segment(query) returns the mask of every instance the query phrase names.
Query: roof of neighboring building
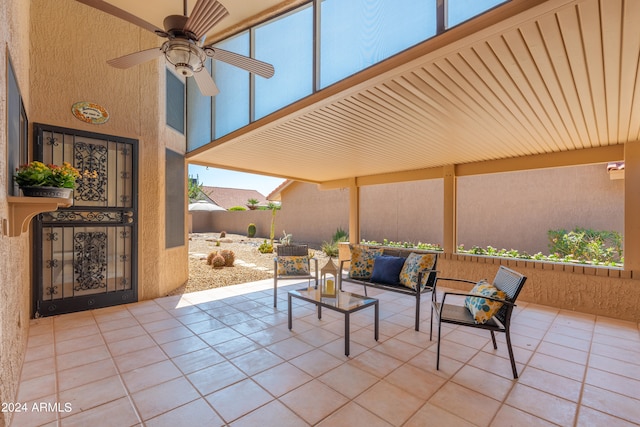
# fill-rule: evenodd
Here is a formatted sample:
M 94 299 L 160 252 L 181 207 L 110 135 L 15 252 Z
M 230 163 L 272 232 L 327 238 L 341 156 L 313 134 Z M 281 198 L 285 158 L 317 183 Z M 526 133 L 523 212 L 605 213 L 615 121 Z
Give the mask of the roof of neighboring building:
M 220 187 L 202 186 L 201 190 L 213 203 L 226 209 L 237 206 L 247 207 L 247 201 L 250 199 L 255 199 L 259 201 L 258 205 L 263 206 L 269 205 L 266 197 L 256 190 L 230 188 Z
M 281 201 L 281 192 L 295 182 L 294 180 L 286 180 L 282 183 L 270 193 L 267 197 L 268 200 L 277 201 Z

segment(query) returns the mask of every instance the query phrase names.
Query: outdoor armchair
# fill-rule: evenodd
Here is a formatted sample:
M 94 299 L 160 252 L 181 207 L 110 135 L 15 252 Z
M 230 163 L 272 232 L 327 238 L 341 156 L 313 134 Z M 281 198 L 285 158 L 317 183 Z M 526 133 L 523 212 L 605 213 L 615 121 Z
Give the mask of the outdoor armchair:
M 310 284 L 311 279 L 315 279 L 315 286 L 317 289 L 318 283 L 318 261 L 315 257 L 310 259 L 308 245 L 276 245 L 276 256 L 274 259 L 274 307 L 277 307 L 277 283 L 279 278 L 286 279 L 308 279 Z M 314 260 L 314 270 L 311 269 L 311 260 Z
M 442 323 L 446 323 L 488 330 L 490 331 L 494 349 L 498 349 L 494 332 L 505 332 L 506 341 L 514 379 L 518 377 L 510 336 L 510 321 L 515 302 L 526 280 L 525 276 L 501 265 L 492 283 L 484 281 L 477 282 L 461 279 L 438 277 L 435 282 L 432 297 L 430 339 L 432 339 L 434 317 L 438 318 L 437 369 L 439 368 Z M 476 285 L 469 294 L 457 291 L 446 291 L 442 296 L 442 300 L 438 302 L 437 291 L 440 281 L 452 281 L 472 284 Z M 466 297 L 464 305 L 446 304 L 447 297 L 454 295 Z

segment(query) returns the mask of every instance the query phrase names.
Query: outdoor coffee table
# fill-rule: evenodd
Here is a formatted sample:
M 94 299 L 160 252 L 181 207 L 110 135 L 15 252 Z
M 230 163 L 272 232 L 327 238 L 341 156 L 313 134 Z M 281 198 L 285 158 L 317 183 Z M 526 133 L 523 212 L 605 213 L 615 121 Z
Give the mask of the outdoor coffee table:
M 347 292 L 339 291 L 337 297 L 322 297 L 319 289 L 305 288 L 288 292 L 288 329 L 292 330 L 292 298 L 297 298 L 316 305 L 317 307 L 318 319 L 321 319 L 321 311 L 322 307 L 345 314 L 345 355 L 349 357 L 350 347 L 350 314 L 358 311 L 373 305 L 375 314 L 374 337 L 377 342 L 379 335 L 379 302 L 377 299 Z

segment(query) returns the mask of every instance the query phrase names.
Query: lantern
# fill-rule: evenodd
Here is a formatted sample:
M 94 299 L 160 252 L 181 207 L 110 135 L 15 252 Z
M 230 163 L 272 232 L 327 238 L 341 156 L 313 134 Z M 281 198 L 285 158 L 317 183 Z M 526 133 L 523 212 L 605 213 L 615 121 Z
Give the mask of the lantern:
M 336 298 L 338 291 L 338 268 L 333 262 L 330 257 L 325 266 L 321 270 L 321 296 L 325 297 Z

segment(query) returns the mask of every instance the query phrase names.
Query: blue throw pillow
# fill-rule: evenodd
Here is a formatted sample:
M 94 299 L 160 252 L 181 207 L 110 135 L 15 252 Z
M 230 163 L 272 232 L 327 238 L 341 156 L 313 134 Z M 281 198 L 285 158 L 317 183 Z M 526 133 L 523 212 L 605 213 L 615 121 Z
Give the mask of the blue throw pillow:
M 371 282 L 393 285 L 399 285 L 399 276 L 406 260 L 404 257 L 380 256 L 375 258 L 371 279 Z

